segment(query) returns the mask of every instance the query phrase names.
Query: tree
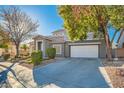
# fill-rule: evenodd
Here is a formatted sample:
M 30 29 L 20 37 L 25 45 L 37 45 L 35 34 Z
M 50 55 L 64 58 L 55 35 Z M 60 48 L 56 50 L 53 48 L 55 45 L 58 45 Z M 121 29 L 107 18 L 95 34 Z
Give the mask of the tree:
M 29 47 L 25 44 L 24 44 L 20 47 L 26 51 L 28 48 Z
M 124 29 L 124 15 L 123 17 L 124 11 L 124 6 L 122 5 L 118 5 L 120 6 L 114 5 L 116 6 L 109 6 L 108 11 L 111 16 L 110 17 L 110 23 L 112 24 L 110 24 L 115 30 L 114 34 L 112 38 L 111 43 L 112 44 L 116 35 L 119 31 L 123 31 Z
M 108 59 L 112 60 L 111 59 L 112 57 L 111 50 L 111 43 L 108 33 L 108 24 L 114 25 L 113 26 L 117 29 L 122 27 L 120 26 L 123 22 L 122 23 L 124 16 L 123 18 L 123 14 L 124 8 L 121 6 L 102 6 L 104 5 L 100 6 L 94 5 L 90 6 L 86 6 L 82 5 L 84 6 L 59 6 L 58 8 L 60 16 L 64 19 L 64 26 L 67 30 L 69 34 L 71 40 L 81 40 L 86 38 L 87 33 L 91 31 L 95 33 L 95 34 L 97 37 L 99 33 L 103 33 L 102 34 L 105 40 L 107 49 L 107 54 L 106 52 Z M 115 22 L 117 21 L 118 23 Z M 118 29 L 117 31 L 119 31 Z M 120 17 L 122 18 L 119 18 Z
M 12 41 L 12 43 L 13 41 L 16 47 L 16 57 L 20 56 L 19 55 L 19 49 L 20 43 L 30 38 L 34 33 L 37 29 L 39 25 L 38 24 L 37 22 L 33 22 L 31 18 L 24 12 L 21 11 L 18 7 L 14 6 L 7 8 L 2 8 L 0 11 L 0 16 L 2 20 L 3 28 L 4 26 L 4 31 L 8 32 L 9 34 L 9 36 Z
M 8 47 L 7 43 L 8 45 L 10 41 L 8 36 L 7 33 L 4 32 L 1 26 L 0 27 L 0 48 L 2 48 L 7 49 Z

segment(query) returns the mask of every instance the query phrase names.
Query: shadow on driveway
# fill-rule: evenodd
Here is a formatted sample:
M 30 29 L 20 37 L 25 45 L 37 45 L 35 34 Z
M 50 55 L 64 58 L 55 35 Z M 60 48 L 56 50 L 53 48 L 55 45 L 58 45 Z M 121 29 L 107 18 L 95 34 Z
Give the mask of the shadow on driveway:
M 58 62 L 49 64 L 43 67 L 37 67 L 33 69 L 33 73 L 34 81 L 40 86 L 46 85 L 51 83 L 63 88 L 109 88 L 109 86 L 102 75 L 99 69 L 99 67 L 101 67 L 102 66 L 100 60 L 98 59 L 90 59 L 74 58 L 70 58 L 61 60 L 63 62 Z
M 6 85 L 6 87 L 11 87 L 11 84 L 9 84 L 8 79 L 8 73 L 11 72 L 14 77 L 17 81 L 18 82 L 24 87 L 26 86 L 20 82 L 16 75 L 14 70 L 10 69 L 17 63 L 11 63 L 13 64 L 8 67 L 1 64 L 0 65 L 1 67 L 6 68 L 6 69 L 1 72 L 0 73 L 0 87 L 2 87 L 5 83 Z

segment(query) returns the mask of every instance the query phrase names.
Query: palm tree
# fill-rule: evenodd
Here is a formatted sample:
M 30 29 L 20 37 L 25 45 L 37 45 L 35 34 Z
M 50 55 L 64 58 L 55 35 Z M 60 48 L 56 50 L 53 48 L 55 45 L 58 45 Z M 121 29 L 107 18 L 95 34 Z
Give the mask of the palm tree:
M 29 47 L 25 44 L 24 44 L 20 47 L 26 51 L 28 48 Z

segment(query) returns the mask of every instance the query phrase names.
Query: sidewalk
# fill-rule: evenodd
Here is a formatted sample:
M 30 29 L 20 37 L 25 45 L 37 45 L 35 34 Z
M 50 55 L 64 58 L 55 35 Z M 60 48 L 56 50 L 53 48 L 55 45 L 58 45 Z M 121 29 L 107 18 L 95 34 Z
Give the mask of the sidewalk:
M 13 63 L 5 62 L 0 62 L 0 72 L 6 71 L 4 72 L 6 73 L 7 71 L 6 77 L 7 75 L 7 83 L 13 88 L 26 88 L 24 87 L 33 88 L 38 87 L 36 83 L 35 83 L 33 79 L 33 75 L 32 70 L 22 66 L 18 65 L 18 63 L 14 63 L 13 65 Z M 7 69 L 7 67 L 10 67 L 11 65 L 12 67 Z
M 3 74 L 4 70 L 6 75 L 7 78 L 6 83 L 8 84 L 4 84 L 3 83 L 2 88 L 10 87 L 9 88 L 13 87 L 11 88 L 57 88 L 59 87 L 53 84 L 49 84 L 44 86 L 37 86 L 37 85 L 34 80 L 33 77 L 33 73 L 32 69 L 27 68 L 18 64 L 18 63 L 3 62 L 0 62 L 0 80 L 1 78 L 1 74 L 2 76 L 1 71 Z M 9 73 L 6 74 L 6 72 L 7 72 Z M 7 68 L 8 67 L 10 68 Z

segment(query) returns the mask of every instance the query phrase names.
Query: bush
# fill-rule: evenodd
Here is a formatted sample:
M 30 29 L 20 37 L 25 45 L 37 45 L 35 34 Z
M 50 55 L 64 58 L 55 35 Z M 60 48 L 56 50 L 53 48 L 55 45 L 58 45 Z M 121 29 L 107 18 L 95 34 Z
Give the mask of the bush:
M 3 54 L 3 57 L 5 61 L 9 59 L 10 58 L 10 54 Z
M 31 57 L 32 62 L 34 65 L 38 65 L 41 64 L 42 60 L 43 60 L 42 55 L 42 51 L 38 51 L 36 52 L 32 52 Z
M 56 49 L 54 48 L 48 48 L 46 49 L 46 53 L 48 57 L 48 58 L 53 59 L 55 58 L 56 54 Z
M 7 49 L 8 47 L 8 45 L 2 44 L 0 44 L 0 48 L 4 48 Z

